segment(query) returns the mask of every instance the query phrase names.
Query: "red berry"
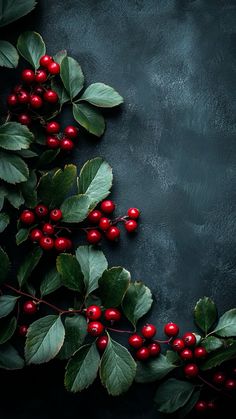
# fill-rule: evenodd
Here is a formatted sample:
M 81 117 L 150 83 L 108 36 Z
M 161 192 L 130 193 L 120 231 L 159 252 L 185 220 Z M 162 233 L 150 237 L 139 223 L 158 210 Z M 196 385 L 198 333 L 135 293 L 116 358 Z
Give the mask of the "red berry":
M 235 390 L 236 388 L 236 380 L 232 379 L 227 379 L 225 382 L 225 388 L 229 390 Z
M 105 200 L 101 203 L 100 207 L 102 212 L 106 213 L 104 214 L 109 214 L 113 212 L 115 209 L 115 203 L 113 201 L 109 200 Z
M 74 143 L 69 139 L 65 138 L 61 140 L 60 144 L 60 148 L 63 150 L 69 151 L 73 149 L 74 147 Z
M 60 129 L 60 127 L 59 123 L 55 121 L 51 121 L 46 124 L 46 129 L 47 133 L 51 134 L 55 134 L 59 133 Z
M 196 377 L 198 375 L 199 369 L 197 365 L 193 363 L 191 364 L 189 364 L 185 365 L 184 370 L 184 372 L 187 378 Z
M 14 93 L 18 94 L 22 89 L 22 85 L 16 85 L 13 90 L 14 92 Z
M 101 317 L 102 313 L 101 308 L 99 306 L 95 305 L 90 305 L 92 306 L 87 307 L 86 313 L 86 317 L 91 320 L 97 320 Z
M 61 237 L 59 237 L 55 239 L 54 245 L 57 251 L 62 252 L 66 250 L 67 250 L 68 246 L 67 238 Z
M 34 242 L 36 242 L 40 240 L 43 235 L 42 231 L 38 229 L 33 229 L 30 234 L 30 239 Z
M 49 148 L 56 149 L 60 147 L 60 142 L 57 138 L 52 136 L 48 136 L 46 140 L 46 143 Z
M 28 327 L 25 325 L 20 325 L 18 329 L 18 332 L 20 336 L 25 337 L 27 335 Z
M 185 347 L 185 343 L 182 339 L 176 338 L 178 339 L 175 339 L 172 343 L 173 350 L 178 352 L 183 350 Z
M 159 344 L 155 342 L 148 344 L 148 348 L 150 352 L 150 356 L 152 357 L 156 357 L 161 352 L 161 348 L 160 344 Z
M 179 332 L 179 328 L 178 325 L 172 322 L 170 322 L 166 324 L 164 328 L 164 332 L 167 336 L 172 337 L 177 336 Z
M 72 139 L 74 139 L 78 136 L 78 132 L 79 132 L 78 128 L 74 126 L 67 126 L 64 130 L 64 134 L 68 137 Z
M 101 322 L 93 321 L 88 324 L 87 331 L 91 336 L 98 336 L 103 333 L 104 327 Z
M 183 339 L 185 343 L 185 345 L 191 347 L 189 346 L 194 346 L 196 343 L 196 338 L 194 334 L 189 332 L 184 334 Z
M 98 338 L 97 337 L 96 343 L 97 347 L 99 350 L 99 351 L 103 352 L 106 348 L 108 343 L 108 339 L 107 335 L 103 335 Z
M 37 304 L 33 301 L 29 300 L 25 302 L 23 306 L 23 312 L 26 314 L 34 314 L 37 310 Z
M 41 248 L 45 250 L 49 250 L 53 249 L 54 245 L 54 240 L 50 237 L 46 236 L 48 237 L 43 237 L 41 238 L 39 243 Z
M 72 241 L 71 240 L 67 238 L 66 240 L 67 242 L 67 248 L 68 250 L 72 248 Z
M 40 96 L 42 96 L 43 92 L 44 94 L 44 89 L 40 86 L 36 86 L 34 89 L 34 93 Z
M 50 74 L 51 74 L 55 75 L 60 73 L 60 65 L 56 62 L 52 62 L 48 64 L 47 68 Z
M 29 125 L 31 122 L 31 117 L 27 114 L 21 114 L 19 115 L 18 116 L 18 122 L 22 124 L 23 125 Z
M 129 220 L 125 222 L 125 229 L 129 232 L 133 232 L 137 229 L 138 225 L 136 221 L 134 220 Z
M 13 94 L 12 94 L 8 96 L 7 99 L 7 104 L 10 106 L 16 106 L 18 103 L 18 99 L 17 95 Z
M 208 409 L 213 410 L 217 408 L 215 407 L 217 407 L 215 402 L 213 401 L 209 401 L 207 404 Z
M 35 77 L 35 81 L 39 83 L 43 83 L 46 82 L 47 78 L 47 74 L 45 70 L 38 70 L 36 73 Z
M 88 231 L 87 232 L 87 239 L 88 243 L 92 244 L 96 244 L 97 243 L 101 240 L 102 236 L 100 232 L 97 230 L 90 230 Z
M 108 230 L 111 225 L 111 221 L 107 218 L 106 217 L 102 217 L 99 222 L 99 228 L 104 231 Z
M 150 350 L 146 347 L 141 347 L 136 353 L 136 357 L 138 360 L 143 361 L 147 360 L 150 356 Z
M 204 412 L 207 408 L 208 406 L 206 402 L 201 400 L 199 400 L 195 405 L 195 410 L 199 412 Z
M 207 356 L 207 352 L 205 348 L 203 347 L 199 347 L 201 346 L 197 347 L 194 350 L 194 354 L 195 358 L 205 358 Z
M 119 228 L 115 226 L 110 226 L 106 233 L 106 235 L 107 239 L 111 241 L 117 240 L 120 236 L 120 230 Z
M 35 212 L 37 215 L 37 216 L 41 218 L 46 216 L 48 213 L 48 207 L 42 204 L 40 204 L 35 207 Z
M 146 338 L 149 339 L 153 338 L 156 333 L 156 327 L 152 324 L 148 324 L 144 326 L 143 326 L 141 330 L 142 335 Z
M 216 384 L 222 384 L 224 383 L 226 378 L 225 374 L 219 371 L 220 372 L 216 372 L 213 376 L 213 382 Z
M 186 348 L 184 349 L 180 352 L 180 355 L 181 359 L 185 361 L 186 360 L 191 360 L 193 357 L 193 351 L 192 353 L 191 349 Z
M 52 224 L 48 223 L 46 223 L 43 225 L 43 229 L 42 229 L 44 233 L 50 235 L 54 234 L 54 226 L 53 228 Z
M 29 210 L 25 210 L 21 213 L 20 218 L 20 220 L 25 224 L 31 225 L 29 224 L 32 224 L 35 220 L 35 216 L 33 212 Z
M 59 221 L 62 217 L 62 211 L 59 209 L 53 209 L 50 213 L 50 219 L 54 221 Z
M 107 321 L 119 321 L 121 318 L 121 314 L 119 310 L 115 308 L 109 308 L 105 310 L 104 316 Z
M 42 67 L 46 67 L 47 68 L 49 64 L 53 61 L 53 58 L 52 57 L 48 55 L 45 55 L 41 57 L 39 62 Z
M 139 335 L 138 334 L 134 334 L 130 336 L 128 340 L 130 346 L 133 346 L 131 347 L 138 349 L 139 347 L 140 349 L 143 344 L 144 339 Z
M 17 98 L 18 96 L 18 102 L 21 104 L 27 104 L 29 102 L 30 98 L 29 94 L 27 94 L 29 93 L 23 90 L 22 90 L 18 93 Z
M 56 92 L 52 90 L 49 90 L 45 92 L 43 96 L 44 100 L 49 103 L 53 103 L 53 104 L 57 102 L 58 100 L 58 96 Z
M 127 212 L 127 215 L 132 219 L 136 219 L 140 216 L 140 212 L 139 209 L 135 208 L 129 208 Z
M 26 69 L 22 71 L 21 76 L 22 80 L 25 82 L 30 84 L 30 83 L 34 82 L 35 78 L 35 75 L 33 70 L 29 69 Z
M 100 211 L 98 210 L 94 210 L 90 212 L 88 216 L 88 220 L 92 223 L 94 224 L 98 224 L 99 220 L 100 220 L 102 215 Z

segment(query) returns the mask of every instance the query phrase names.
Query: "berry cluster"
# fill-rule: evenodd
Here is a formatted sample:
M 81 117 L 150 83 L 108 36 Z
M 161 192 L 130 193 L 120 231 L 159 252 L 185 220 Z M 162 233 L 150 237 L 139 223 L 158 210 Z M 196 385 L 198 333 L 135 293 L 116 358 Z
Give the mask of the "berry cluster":
M 121 231 L 116 224 L 123 221 L 126 231 L 130 233 L 135 232 L 138 226 L 137 219 L 139 218 L 140 212 L 137 208 L 131 208 L 127 211 L 127 215 L 112 220 L 109 216 L 114 212 L 116 206 L 114 202 L 110 200 L 105 200 L 100 204 L 100 208 L 94 210 L 89 213 L 88 218 L 88 222 L 92 223 L 97 228 L 87 228 L 87 239 L 88 243 L 92 244 L 96 244 L 102 240 L 102 232 L 109 241 L 115 241 L 119 239 Z
M 136 349 L 136 358 L 141 361 L 144 361 L 151 357 L 155 357 L 159 355 L 161 351 L 161 347 L 159 343 L 151 340 L 155 337 L 156 331 L 156 327 L 152 324 L 148 324 L 144 326 L 143 326 L 141 330 L 141 335 L 137 334 L 134 334 L 129 337 L 128 341 L 131 347 Z
M 23 211 L 20 215 L 20 220 L 24 225 L 31 226 L 36 223 L 31 230 L 29 236 L 31 241 L 39 244 L 40 247 L 45 250 L 52 250 L 54 247 L 57 251 L 62 252 L 68 250 L 72 247 L 72 243 L 70 239 L 66 237 L 58 237 L 60 230 L 60 226 L 58 232 L 56 232 L 57 228 L 56 223 L 62 219 L 62 210 L 55 208 L 49 212 L 48 207 L 42 204 L 38 204 L 34 209 L 34 211 L 27 209 Z M 50 217 L 47 223 L 45 219 L 48 215 Z
M 55 121 L 51 121 L 46 124 L 45 129 L 47 134 L 46 143 L 49 149 L 57 149 L 59 148 L 63 150 L 68 151 L 72 150 L 74 148 L 74 144 L 73 140 L 75 140 L 78 136 L 78 128 L 72 125 L 66 126 L 63 132 L 60 132 L 60 124 Z
M 102 351 L 106 348 L 108 340 L 107 335 L 100 336 L 104 330 L 104 326 L 102 322 L 97 320 L 101 320 L 102 315 L 104 315 L 104 319 L 112 324 L 119 321 L 121 318 L 121 313 L 118 309 L 114 308 L 110 308 L 106 309 L 103 314 L 102 311 L 100 307 L 96 305 L 92 305 L 86 308 L 86 316 L 88 323 L 87 330 L 88 334 L 94 337 L 99 337 L 96 342 L 98 349 Z

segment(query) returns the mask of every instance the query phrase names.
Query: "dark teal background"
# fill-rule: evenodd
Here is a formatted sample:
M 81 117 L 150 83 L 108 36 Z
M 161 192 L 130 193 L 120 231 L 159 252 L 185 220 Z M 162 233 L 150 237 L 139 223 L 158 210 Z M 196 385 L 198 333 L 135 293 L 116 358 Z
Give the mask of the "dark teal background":
M 70 55 L 78 59 L 84 71 L 87 83 L 99 81 L 112 85 L 124 96 L 125 102 L 120 111 L 107 113 L 107 130 L 101 141 L 83 134 L 72 158 L 79 168 L 88 158 L 101 155 L 112 165 L 114 172 L 114 197 L 121 215 L 129 206 L 138 206 L 142 211 L 140 231 L 134 241 L 124 234 L 118 247 L 104 246 L 110 265 L 122 265 L 132 272 L 133 279 L 144 280 L 153 291 L 155 302 L 150 318 L 161 331 L 166 321 L 178 321 L 183 331 L 192 327 L 192 310 L 197 299 L 205 295 L 214 298 L 221 312 L 236 305 L 236 258 L 235 254 L 236 232 L 236 124 L 235 76 L 236 72 L 236 1 L 224 0 L 178 0 L 41 0 L 33 13 L 5 30 L 6 37 L 14 39 L 22 30 L 35 30 L 41 33 L 51 54 L 66 48 Z M 98 383 L 81 395 L 68 395 L 63 388 L 63 369 L 58 362 L 45 366 L 35 367 L 16 373 L 1 373 L 0 416 L 4 419 L 42 419 L 98 418 L 109 419 L 149 419 L 160 418 L 151 405 L 155 386 L 134 386 L 128 394 L 117 399 L 109 398 Z M 64 122 L 73 122 L 67 112 L 64 116 Z M 2 80 L 3 89 L 7 89 L 10 81 Z M 9 79 L 9 71 L 4 75 Z

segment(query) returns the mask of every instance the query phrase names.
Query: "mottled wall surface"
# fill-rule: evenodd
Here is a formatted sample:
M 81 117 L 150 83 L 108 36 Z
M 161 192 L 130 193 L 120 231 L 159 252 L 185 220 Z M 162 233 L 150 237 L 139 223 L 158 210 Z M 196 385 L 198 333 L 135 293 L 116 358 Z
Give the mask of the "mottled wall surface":
M 235 255 L 236 233 L 236 134 L 235 116 L 236 112 L 235 89 L 236 61 L 236 0 L 62 0 L 55 1 L 41 0 L 36 12 L 21 21 L 25 28 L 39 31 L 43 36 L 51 53 L 64 48 L 81 63 L 87 82 L 102 81 L 115 87 L 126 99 L 121 111 L 110 113 L 105 135 L 101 141 L 83 136 L 73 159 L 79 166 L 88 158 L 102 154 L 113 167 L 115 179 L 113 197 L 117 202 L 121 213 L 133 204 L 143 210 L 140 232 L 134 240 L 123 237 L 119 245 L 115 247 L 106 246 L 105 251 L 111 265 L 121 264 L 131 271 L 134 279 L 142 279 L 152 288 L 156 302 L 150 318 L 161 327 L 166 320 L 177 320 L 182 327 L 192 327 L 191 312 L 194 304 L 200 296 L 207 295 L 214 298 L 222 311 L 231 308 L 236 303 L 236 259 Z M 53 364 L 49 367 L 35 368 L 15 374 L 4 374 L 6 399 L 0 403 L 0 415 L 4 418 L 67 419 L 86 416 L 80 410 L 87 409 L 88 417 L 108 419 L 143 418 L 151 419 L 160 418 L 150 404 L 156 386 L 137 386 L 120 399 L 110 399 L 99 386 L 94 385 L 88 392 L 78 396 L 65 394 L 62 385 L 63 371 Z M 9 404 L 10 390 L 18 401 Z M 70 122 L 69 115 L 65 115 L 65 121 Z M 20 28 L 11 26 L 15 32 Z M 46 381 L 40 384 L 37 379 Z M 30 393 L 30 402 L 26 393 Z

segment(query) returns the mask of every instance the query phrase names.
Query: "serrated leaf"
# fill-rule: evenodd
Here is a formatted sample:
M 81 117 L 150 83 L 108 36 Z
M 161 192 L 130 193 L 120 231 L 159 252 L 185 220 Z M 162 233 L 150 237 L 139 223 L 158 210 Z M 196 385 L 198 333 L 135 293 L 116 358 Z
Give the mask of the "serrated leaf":
M 1 233 L 5 230 L 8 225 L 10 221 L 8 214 L 4 213 L 0 213 L 0 233 Z
M 201 341 L 201 345 L 204 346 L 207 351 L 207 352 L 211 352 L 216 350 L 222 347 L 223 345 L 223 341 L 220 339 L 214 336 L 209 336 L 207 337 Z
M 102 301 L 105 307 L 116 307 L 120 305 L 127 290 L 131 279 L 130 274 L 128 271 L 121 267 L 113 267 L 113 268 L 106 270 L 103 274 L 99 281 L 99 289 Z
M 40 289 L 41 297 L 52 293 L 62 286 L 62 284 L 60 275 L 59 274 L 55 268 L 51 269 L 52 270 L 47 271 L 40 285 Z
M 19 297 L 17 297 L 10 295 L 3 295 L 1 296 L 0 297 L 0 318 L 6 317 L 8 314 L 12 312 Z
M 25 32 L 19 36 L 17 43 L 17 48 L 19 52 L 23 57 L 27 61 L 36 69 L 40 66 L 39 61 L 42 56 L 46 54 L 46 49 L 45 44 L 40 34 L 31 31 L 27 31 Z
M 136 364 L 133 358 L 126 348 L 121 345 L 113 340 L 109 338 L 108 344 L 104 353 L 101 360 L 100 373 L 100 378 L 102 383 L 106 388 L 109 394 L 113 396 L 117 396 L 127 391 L 132 384 L 135 377 L 136 371 Z
M 11 370 L 20 369 L 24 367 L 24 361 L 20 356 L 14 347 L 8 343 L 4 343 L 6 344 L 0 346 L 0 368 L 6 369 L 7 370 Z
M 142 362 L 138 362 L 137 365 L 137 371 L 135 379 L 135 381 L 140 383 L 153 382 L 157 380 L 161 380 L 164 377 L 170 372 L 176 368 L 176 365 L 175 365 L 170 362 L 169 361 L 167 357 L 161 354 L 155 359 L 150 360 L 146 363 Z
M 209 355 L 207 359 L 201 367 L 202 371 L 208 370 L 220 365 L 224 362 L 234 358 L 236 357 L 236 342 L 234 342 L 227 348 L 223 348 Z
M 108 108 L 116 106 L 122 103 L 123 103 L 123 98 L 113 88 L 103 83 L 95 83 L 88 86 L 88 87 L 84 92 L 80 99 L 80 100 L 84 100 L 94 105 L 99 107 Z
M 187 403 L 181 408 L 179 409 L 178 413 L 178 417 L 181 419 L 187 416 L 192 410 L 196 404 L 200 397 L 200 390 L 194 390 L 194 391 Z
M 192 383 L 175 379 L 174 378 L 170 378 L 159 386 L 155 395 L 154 400 L 158 411 L 165 413 L 171 413 L 175 412 L 182 407 L 188 402 L 194 391 L 196 387 Z
M 69 254 L 64 254 L 58 255 L 56 263 L 57 269 L 61 277 L 62 284 L 68 288 L 81 293 L 82 292 L 84 287 L 83 278 L 83 274 L 82 274 L 80 266 L 75 256 Z
M 27 14 L 32 10 L 33 10 L 37 3 L 35 0 L 1 0 L 0 3 L 0 8 L 1 12 L 0 17 L 0 27 L 2 27 L 14 21 L 19 19 Z
M 60 316 L 53 315 L 49 315 L 33 322 L 29 327 L 25 347 L 25 356 L 27 364 L 39 364 L 44 363 L 49 361 L 57 355 L 61 348 L 63 344 L 65 335 L 65 330 L 61 320 Z
M 61 206 L 61 210 L 63 215 L 63 221 L 69 223 L 78 223 L 84 220 L 87 216 L 90 210 L 90 201 L 88 196 L 86 195 L 73 195 L 65 200 L 62 204 Z
M 196 325 L 197 325 L 206 335 L 217 319 L 217 310 L 214 301 L 207 297 L 202 297 L 197 303 L 194 310 L 194 317 Z
M 130 322 L 135 326 L 136 326 L 138 320 L 146 314 L 150 309 L 153 302 L 152 295 L 150 289 L 141 282 L 137 281 L 136 282 L 130 283 L 122 302 L 122 307 L 125 315 Z
M 10 265 L 10 262 L 7 254 L 0 246 L 0 285 L 5 280 L 8 274 L 9 269 Z
M 236 336 L 236 308 L 230 310 L 226 312 L 220 317 L 219 321 L 214 330 L 212 333 L 219 335 L 217 336 L 227 337 Z
M 100 362 L 100 358 L 95 342 L 91 345 L 86 345 L 81 347 L 74 355 L 68 363 L 66 367 L 65 380 L 65 386 L 68 391 L 75 392 L 81 391 L 89 387 L 94 381 L 97 375 L 98 370 Z
M 65 338 L 64 343 L 58 355 L 58 359 L 67 359 L 71 357 L 80 347 L 82 345 L 87 334 L 87 323 L 85 317 L 80 315 L 73 315 L 73 317 L 66 317 L 65 322 Z
M 16 244 L 19 245 L 28 239 L 29 234 L 30 230 L 31 229 L 26 228 L 22 228 L 19 230 L 18 231 L 16 235 Z
M 9 42 L 2 40 L 0 40 L 0 66 L 3 67 L 11 68 L 15 68 L 17 67 L 19 58 L 18 53 L 15 47 Z
M 18 156 L 13 154 L 9 154 L 6 152 L 1 151 L 0 154 L 0 179 L 1 179 L 9 183 L 14 184 L 26 181 L 29 175 L 29 171 L 27 166 L 25 162 Z
M 25 126 L 19 123 L 15 122 L 8 122 L 1 126 L 0 127 L 0 147 L 7 150 L 13 151 L 17 150 L 28 149 L 33 139 L 33 135 L 29 129 Z
M 103 115 L 96 109 L 91 106 L 91 105 L 83 103 L 84 104 L 73 104 L 73 115 L 75 120 L 84 128 L 89 132 L 94 135 L 98 137 L 102 136 L 105 130 L 105 121 Z
M 1 327 L 0 332 L 0 345 L 4 344 L 5 343 L 12 337 L 15 332 L 17 324 L 17 322 L 16 317 L 13 317 L 10 319 Z
M 36 247 L 36 248 L 26 255 L 26 256 L 18 271 L 17 278 L 20 286 L 23 286 L 27 281 L 33 271 L 38 264 L 43 254 L 43 252 L 41 248 L 40 247 Z
M 61 62 L 61 66 L 60 75 L 65 88 L 69 95 L 71 99 L 71 100 L 80 92 L 83 87 L 84 81 L 84 76 L 81 68 L 79 64 L 76 60 L 71 57 L 65 56 L 62 60 Z
M 91 203 L 91 207 L 95 207 L 98 203 L 109 195 L 112 184 L 113 178 L 112 169 L 109 164 L 99 157 L 93 159 L 86 162 L 80 171 L 80 175 L 78 181 L 78 194 L 86 194 L 89 198 Z

